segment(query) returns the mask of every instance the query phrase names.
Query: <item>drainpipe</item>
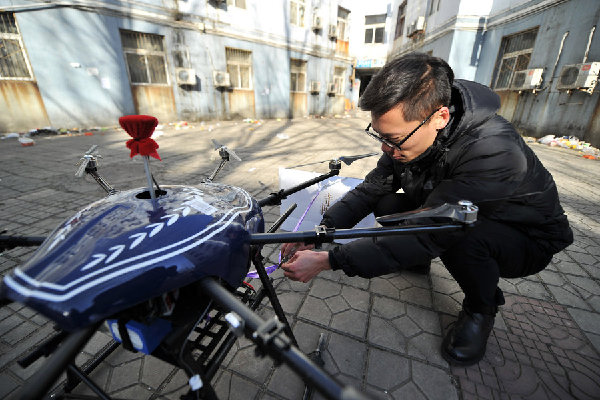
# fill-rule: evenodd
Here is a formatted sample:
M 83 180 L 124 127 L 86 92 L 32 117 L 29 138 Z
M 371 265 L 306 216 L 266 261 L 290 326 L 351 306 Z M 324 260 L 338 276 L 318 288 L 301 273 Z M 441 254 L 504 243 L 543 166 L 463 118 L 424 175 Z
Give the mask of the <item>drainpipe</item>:
M 587 61 L 588 55 L 592 40 L 596 27 L 595 25 L 594 25 L 591 30 L 589 36 L 588 41 L 582 63 L 586 63 Z
M 563 35 L 559 49 L 552 71 L 550 80 L 547 86 L 548 88 L 551 87 L 553 81 L 555 76 L 554 77 L 555 71 L 557 66 L 563 49 L 564 43 L 568 35 L 569 35 L 569 31 L 566 31 Z

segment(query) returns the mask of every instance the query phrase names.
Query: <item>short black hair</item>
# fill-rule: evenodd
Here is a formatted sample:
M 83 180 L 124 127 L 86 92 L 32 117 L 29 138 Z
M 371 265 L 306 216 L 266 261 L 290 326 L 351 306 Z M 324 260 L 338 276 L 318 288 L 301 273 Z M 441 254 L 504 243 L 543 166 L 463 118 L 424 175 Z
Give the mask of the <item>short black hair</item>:
M 359 103 L 362 110 L 371 112 L 376 116 L 380 116 L 403 102 L 403 116 L 406 121 L 411 121 L 424 119 L 436 109 L 440 107 L 449 105 L 454 74 L 447 62 L 440 58 L 421 53 L 410 53 L 393 59 L 385 64 L 383 68 L 371 80 L 361 97 Z

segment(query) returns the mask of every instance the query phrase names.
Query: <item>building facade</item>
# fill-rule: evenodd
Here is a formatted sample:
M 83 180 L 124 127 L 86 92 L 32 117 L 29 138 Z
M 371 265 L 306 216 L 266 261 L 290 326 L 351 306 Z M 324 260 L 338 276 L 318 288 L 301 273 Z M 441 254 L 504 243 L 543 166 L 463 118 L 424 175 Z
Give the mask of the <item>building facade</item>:
M 351 1 L 335 0 L 82 0 L 54 2 L 18 0 L 0 0 L 0 106 L 0 133 L 52 126 L 65 128 L 115 125 L 120 116 L 130 114 L 152 114 L 161 121 L 245 118 L 284 118 L 311 115 L 339 114 L 352 105 L 353 59 L 349 52 Z
M 473 80 L 491 87 L 500 95 L 502 103 L 500 114 L 513 123 L 523 134 L 539 137 L 549 134 L 560 136 L 573 136 L 600 147 L 600 95 L 596 86 L 600 65 L 600 42 L 596 30 L 600 20 L 600 1 L 594 0 L 395 0 L 393 6 L 393 18 L 396 22 L 396 34 L 390 49 L 389 58 L 413 51 L 425 52 L 446 59 L 454 70 L 457 78 Z

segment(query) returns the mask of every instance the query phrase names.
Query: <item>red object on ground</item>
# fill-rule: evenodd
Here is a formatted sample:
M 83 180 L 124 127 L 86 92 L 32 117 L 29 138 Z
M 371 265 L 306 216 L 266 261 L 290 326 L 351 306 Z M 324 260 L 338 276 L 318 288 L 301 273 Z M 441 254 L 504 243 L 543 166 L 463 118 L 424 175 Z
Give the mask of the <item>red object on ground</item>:
M 121 126 L 133 139 L 131 139 L 126 142 L 126 146 L 131 150 L 130 157 L 132 158 L 138 154 L 145 156 L 151 156 L 159 160 L 162 160 L 156 150 L 159 148 L 158 144 L 150 137 L 158 124 L 158 120 L 154 117 L 146 115 L 129 115 L 119 118 L 119 122 Z
M 594 160 L 595 159 L 597 158 L 591 155 L 583 155 L 583 158 L 590 159 Z
M 93 136 L 93 133 L 91 132 L 85 132 L 84 135 L 87 136 Z

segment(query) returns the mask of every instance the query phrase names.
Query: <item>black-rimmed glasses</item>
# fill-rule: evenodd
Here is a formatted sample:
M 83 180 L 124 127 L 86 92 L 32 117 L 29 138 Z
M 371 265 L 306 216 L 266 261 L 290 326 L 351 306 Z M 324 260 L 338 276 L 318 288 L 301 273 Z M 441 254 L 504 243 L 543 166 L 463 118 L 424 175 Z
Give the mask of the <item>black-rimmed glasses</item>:
M 423 120 L 420 124 L 397 143 L 395 143 L 388 139 L 386 139 L 377 134 L 370 131 L 371 124 L 370 122 L 365 131 L 365 133 L 374 139 L 388 146 L 388 147 L 395 148 L 401 151 L 401 146 L 421 127 L 438 111 L 443 107 L 440 107 L 432 112 L 429 116 Z

